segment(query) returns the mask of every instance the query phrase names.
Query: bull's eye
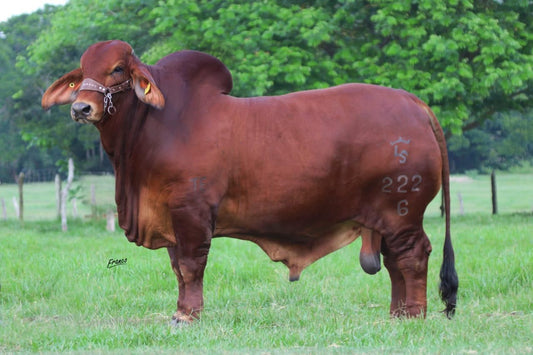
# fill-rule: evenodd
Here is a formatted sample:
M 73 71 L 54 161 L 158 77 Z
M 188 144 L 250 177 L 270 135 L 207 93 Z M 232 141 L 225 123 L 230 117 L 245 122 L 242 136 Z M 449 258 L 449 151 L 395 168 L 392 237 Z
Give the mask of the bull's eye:
M 124 70 L 121 66 L 118 66 L 114 68 L 112 72 L 112 74 L 121 74 L 125 71 Z

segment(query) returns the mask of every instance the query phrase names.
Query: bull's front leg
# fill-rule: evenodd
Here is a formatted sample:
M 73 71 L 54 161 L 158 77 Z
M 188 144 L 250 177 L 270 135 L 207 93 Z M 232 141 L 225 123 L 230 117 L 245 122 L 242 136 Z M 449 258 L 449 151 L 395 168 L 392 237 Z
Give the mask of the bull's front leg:
M 172 213 L 172 220 L 177 242 L 177 245 L 168 248 L 172 268 L 177 277 L 179 285 L 179 295 L 177 305 L 177 311 L 172 318 L 174 324 L 185 323 L 189 323 L 198 318 L 203 307 L 203 278 L 208 256 L 212 235 L 212 231 L 205 225 L 210 225 L 210 221 L 200 220 L 197 215 L 193 217 L 182 211 L 173 210 Z

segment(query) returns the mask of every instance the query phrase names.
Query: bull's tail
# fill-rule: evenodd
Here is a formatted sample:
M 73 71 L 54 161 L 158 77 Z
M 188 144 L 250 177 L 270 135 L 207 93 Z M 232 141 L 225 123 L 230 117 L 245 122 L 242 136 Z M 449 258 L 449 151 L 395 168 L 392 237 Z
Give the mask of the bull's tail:
M 458 284 L 458 278 L 455 266 L 455 257 L 451 239 L 450 224 L 450 195 L 449 176 L 450 174 L 448 156 L 444 133 L 435 115 L 427 105 L 417 98 L 416 102 L 425 109 L 430 117 L 430 121 L 432 128 L 440 149 L 442 161 L 442 189 L 445 217 L 445 238 L 443 250 L 443 261 L 441 266 L 439 291 L 442 300 L 445 304 L 445 309 L 443 310 L 450 319 L 455 313 Z
M 450 226 L 450 199 L 449 176 L 449 165 L 446 145 L 443 138 L 441 142 L 439 139 L 443 164 L 442 177 L 442 193 L 444 197 L 445 223 L 445 238 L 443 250 L 443 260 L 440 272 L 440 284 L 439 289 L 441 298 L 446 306 L 444 310 L 448 318 L 451 318 L 455 313 L 458 284 L 458 278 L 455 266 L 455 257 L 451 239 Z M 440 133 L 443 137 L 442 131 L 439 126 Z
M 445 217 L 445 238 L 443 250 L 443 260 L 440 272 L 440 283 L 439 290 L 442 301 L 445 303 L 445 309 L 443 310 L 450 319 L 455 313 L 458 284 L 458 278 L 455 266 L 455 257 L 451 239 L 450 224 L 450 193 L 449 176 L 450 176 L 448 155 L 443 131 L 434 113 L 426 106 L 430 117 L 432 128 L 440 148 L 442 160 L 442 189 Z

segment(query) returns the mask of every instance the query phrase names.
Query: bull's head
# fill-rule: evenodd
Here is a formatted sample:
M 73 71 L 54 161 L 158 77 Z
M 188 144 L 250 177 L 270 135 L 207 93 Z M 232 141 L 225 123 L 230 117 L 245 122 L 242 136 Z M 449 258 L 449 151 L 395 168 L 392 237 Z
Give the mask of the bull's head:
M 147 66 L 140 61 L 134 54 L 130 45 L 121 41 L 109 41 L 97 43 L 89 47 L 81 58 L 80 67 L 64 75 L 50 86 L 43 95 L 42 105 L 45 110 L 55 105 L 71 104 L 71 116 L 76 122 L 91 123 L 99 122 L 106 115 L 113 115 L 116 109 L 114 103 L 121 99 L 113 97 L 133 89 L 138 98 L 145 103 L 160 109 L 164 108 L 165 100 Z

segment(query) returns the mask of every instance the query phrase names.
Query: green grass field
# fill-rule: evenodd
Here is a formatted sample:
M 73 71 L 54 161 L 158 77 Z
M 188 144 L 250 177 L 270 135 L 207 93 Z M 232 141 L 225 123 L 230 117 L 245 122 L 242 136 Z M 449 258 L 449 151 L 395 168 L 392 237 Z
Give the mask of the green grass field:
M 176 308 L 177 284 L 165 250 L 150 251 L 127 242 L 120 232 L 106 233 L 104 221 L 70 220 L 68 232 L 62 233 L 54 217 L 54 201 L 34 210 L 34 215 L 50 221 L 27 220 L 22 226 L 13 218 L 0 223 L 0 352 L 165 353 L 357 353 L 408 353 L 521 354 L 533 352 L 533 216 L 531 212 L 533 191 L 532 174 L 498 176 L 501 215 L 491 216 L 490 197 L 483 196 L 488 177 L 478 176 L 473 180 L 455 179 L 453 189 L 461 186 L 466 215 L 460 217 L 454 205 L 452 227 L 460 284 L 457 315 L 451 322 L 440 311 L 443 307 L 438 298 L 438 274 L 442 256 L 444 228 L 437 204 L 428 209 L 425 225 L 433 245 L 428 278 L 428 319 L 400 320 L 390 319 L 388 314 L 390 282 L 385 269 L 372 277 L 364 273 L 358 263 L 360 240 L 308 266 L 297 283 L 288 283 L 288 270 L 281 263 L 273 263 L 255 244 L 226 238 L 214 239 L 205 276 L 205 309 L 201 321 L 193 325 L 177 328 L 170 326 L 170 318 Z M 52 189 L 43 184 L 34 190 L 27 185 L 28 198 L 35 193 L 44 199 Z M 17 187 L 0 185 L 0 197 L 8 198 Z M 125 259 L 127 264 L 107 269 L 109 259 Z M 102 201 L 111 194 L 102 192 Z

